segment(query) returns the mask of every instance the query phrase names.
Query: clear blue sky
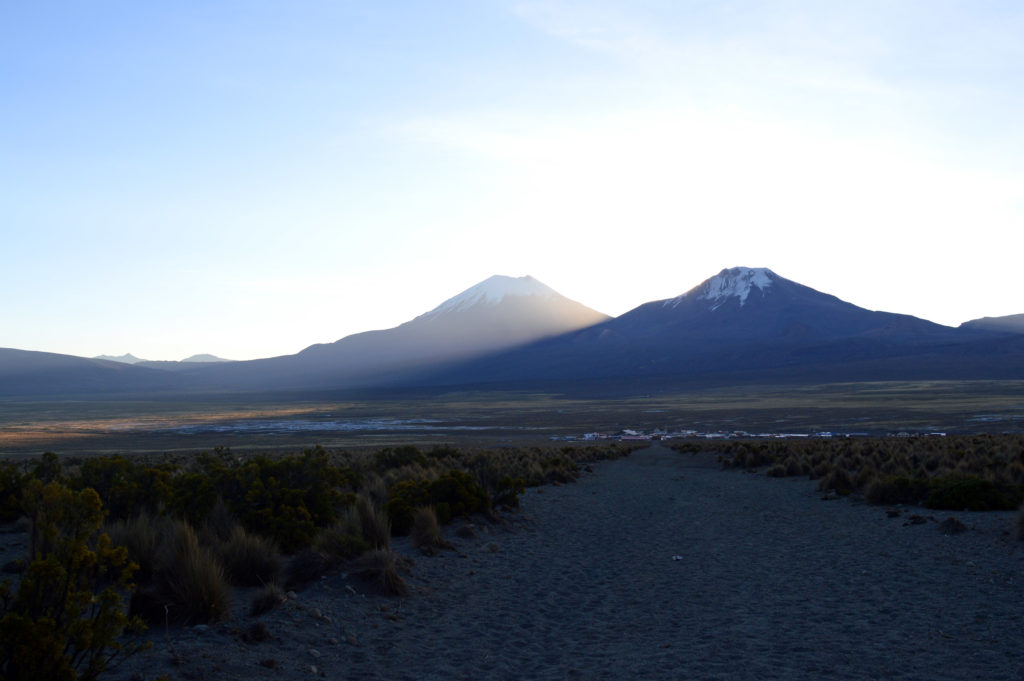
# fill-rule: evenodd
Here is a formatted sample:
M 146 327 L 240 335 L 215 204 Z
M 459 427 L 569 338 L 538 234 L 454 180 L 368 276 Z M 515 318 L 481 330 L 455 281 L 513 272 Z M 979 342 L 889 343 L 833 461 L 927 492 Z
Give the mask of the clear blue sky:
M 643 0 L 559 2 L 100 2 L 4 3 L 0 10 L 0 346 L 84 355 L 133 353 L 151 359 L 177 359 L 203 351 L 239 360 L 295 352 L 308 345 L 406 321 L 492 274 L 532 275 L 568 296 L 611 315 L 683 292 L 727 266 L 759 266 L 864 307 L 907 313 L 951 325 L 976 317 L 1024 312 L 1020 273 L 1024 220 L 1024 4 L 986 1 L 702 2 Z

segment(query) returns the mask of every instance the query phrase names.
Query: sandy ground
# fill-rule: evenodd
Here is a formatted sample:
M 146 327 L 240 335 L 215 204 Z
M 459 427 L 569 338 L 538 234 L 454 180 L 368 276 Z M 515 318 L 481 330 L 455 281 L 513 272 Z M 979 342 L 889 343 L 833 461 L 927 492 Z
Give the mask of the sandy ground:
M 576 484 L 528 490 L 521 511 L 499 525 L 476 524 L 478 538 L 462 539 L 447 531 L 457 549 L 423 557 L 400 540 L 395 548 L 414 558 L 407 599 L 369 595 L 366 585 L 344 574 L 329 575 L 262 618 L 249 617 L 243 593 L 235 620 L 207 627 L 170 630 L 169 646 L 162 627 L 150 632 L 155 648 L 108 675 L 115 679 L 151 678 L 165 672 L 172 679 L 363 679 L 410 680 L 495 679 L 868 679 L 909 680 L 1024 679 L 1024 545 L 1010 536 L 1016 513 L 956 514 L 907 509 L 891 519 L 884 509 L 845 500 L 822 501 L 813 482 L 720 470 L 713 461 L 654 447 L 621 460 L 598 464 Z M 968 532 L 946 536 L 938 522 L 952 515 L 966 523 Z M 241 634 L 260 621 L 271 638 L 247 643 Z M 909 524 L 912 513 L 936 519 Z

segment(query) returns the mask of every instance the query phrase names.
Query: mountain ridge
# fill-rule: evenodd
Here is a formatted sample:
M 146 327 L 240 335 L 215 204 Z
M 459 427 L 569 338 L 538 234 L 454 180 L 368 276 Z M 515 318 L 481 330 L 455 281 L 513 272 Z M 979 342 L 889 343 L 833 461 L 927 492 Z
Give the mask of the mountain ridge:
M 895 377 L 1024 378 L 1024 337 L 972 324 L 949 327 L 904 314 L 868 310 L 783 277 L 767 268 L 729 267 L 676 297 L 645 303 L 613 319 L 565 297 L 532 277 L 492 276 L 397 327 L 351 334 L 332 343 L 314 344 L 294 354 L 239 362 L 142 362 L 135 364 L 7 349 L 0 352 L 0 394 L 110 393 L 152 390 L 176 392 L 244 392 L 332 390 L 390 387 L 543 385 L 553 390 L 599 382 L 609 385 L 651 384 L 679 385 L 694 381 L 804 380 L 821 382 Z

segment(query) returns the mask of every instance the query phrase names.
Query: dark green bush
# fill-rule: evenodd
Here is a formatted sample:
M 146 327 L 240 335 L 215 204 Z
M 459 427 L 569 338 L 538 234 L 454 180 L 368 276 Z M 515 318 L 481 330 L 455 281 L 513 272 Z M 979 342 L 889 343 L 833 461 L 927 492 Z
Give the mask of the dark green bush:
M 931 482 L 931 488 L 925 501 L 925 507 L 943 510 L 963 510 L 978 511 L 1001 510 L 1014 510 L 1020 502 L 1019 498 L 1009 496 L 1002 491 L 992 482 L 981 478 L 971 477 L 959 479 L 936 479 Z
M 437 479 L 429 483 L 430 505 L 434 506 L 442 523 L 448 523 L 452 517 L 469 515 L 486 511 L 491 508 L 491 502 L 485 491 L 477 482 L 473 476 L 465 472 L 457 470 L 452 470 Z
M 314 548 L 329 559 L 332 563 L 348 561 L 373 548 L 370 541 L 365 537 L 362 517 L 358 508 L 351 508 L 332 525 L 320 530 L 314 542 Z
M 21 497 L 26 481 L 26 476 L 13 464 L 7 462 L 0 464 L 0 522 L 12 522 L 23 514 Z
M 95 679 L 115 660 L 137 652 L 143 646 L 123 643 L 118 639 L 126 629 L 141 629 L 141 621 L 128 619 L 122 597 L 131 587 L 130 581 L 134 566 L 128 562 L 126 548 L 114 547 L 108 536 L 100 531 L 103 515 L 101 500 L 93 489 L 76 492 L 54 482 L 45 485 L 34 479 L 25 490 L 25 509 L 33 523 L 29 563 L 16 591 L 8 580 L 0 588 L 0 677 L 7 681 L 67 681 Z
M 433 481 L 403 481 L 395 484 L 390 492 L 387 512 L 392 524 L 392 532 L 397 535 L 407 535 L 412 525 L 414 508 L 424 506 L 434 506 L 441 523 L 447 523 L 454 517 L 483 512 L 491 508 L 491 501 L 486 492 L 471 474 L 453 469 Z
M 525 480 L 520 477 L 512 477 L 506 476 L 498 481 L 493 496 L 493 501 L 494 505 L 502 505 L 514 508 L 518 508 L 520 504 L 520 496 L 525 493 Z
M 175 477 L 172 508 L 182 516 L 197 524 L 209 516 L 219 497 L 247 530 L 270 537 L 288 554 L 311 545 L 318 528 L 334 523 L 339 508 L 345 506 L 341 488 L 350 482 L 350 472 L 331 465 L 326 451 L 317 447 L 298 456 L 276 459 L 260 455 L 242 461 L 221 451 L 216 456 L 206 455 L 198 458 L 196 469 Z
M 158 513 L 172 500 L 172 476 L 177 467 L 167 465 L 139 466 L 120 455 L 88 458 L 83 462 L 77 476 L 70 482 L 75 489 L 93 488 L 98 492 L 111 519 L 126 520 L 143 512 Z
M 414 508 L 431 504 L 430 481 L 414 481 L 410 480 L 396 483 L 389 492 L 389 498 L 386 508 L 387 514 L 391 522 L 392 533 L 401 536 L 407 535 L 412 525 Z
M 321 533 L 316 542 L 317 550 L 332 562 L 343 562 L 351 560 L 368 551 L 372 548 L 369 542 L 357 535 L 345 532 L 332 531 L 332 527 Z
M 428 465 L 428 458 L 414 446 L 405 445 L 394 448 L 386 448 L 375 455 L 374 460 L 376 470 L 379 472 L 414 464 L 424 466 Z
M 41 455 L 40 460 L 32 467 L 31 476 L 45 484 L 52 482 L 58 482 L 62 481 L 63 475 L 62 465 L 57 455 L 53 452 L 46 452 Z
M 904 476 L 896 476 L 877 479 L 868 484 L 865 494 L 865 498 L 869 503 L 879 505 L 904 504 L 918 505 L 928 496 L 928 480 L 917 480 Z
M 173 478 L 172 483 L 171 501 L 169 505 L 169 511 L 173 516 L 184 519 L 198 526 L 202 524 L 209 516 L 219 498 L 218 485 L 220 478 L 227 473 L 217 469 L 210 469 L 203 466 L 195 470 L 191 470 L 180 473 Z

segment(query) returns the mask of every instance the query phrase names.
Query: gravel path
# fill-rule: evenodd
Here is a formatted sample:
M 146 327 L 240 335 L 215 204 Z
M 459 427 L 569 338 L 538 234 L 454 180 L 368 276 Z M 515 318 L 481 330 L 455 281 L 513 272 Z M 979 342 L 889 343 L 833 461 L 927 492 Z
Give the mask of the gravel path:
M 1024 547 L 1009 535 L 1016 513 L 940 513 L 920 524 L 909 524 L 910 515 L 932 513 L 909 508 L 893 519 L 882 509 L 844 500 L 822 501 L 812 482 L 721 470 L 713 461 L 654 446 L 620 460 L 599 464 L 576 484 L 528 490 L 520 513 L 501 526 L 477 526 L 477 539 L 451 538 L 457 548 L 434 557 L 420 556 L 398 541 L 395 548 L 415 558 L 409 599 L 363 595 L 364 585 L 343 575 L 329 576 L 261 619 L 272 638 L 247 644 L 237 635 L 258 620 L 247 616 L 242 602 L 236 620 L 204 629 L 171 630 L 172 644 L 183 662 L 173 665 L 162 632 L 154 632 L 155 649 L 110 676 L 124 679 L 166 673 L 172 678 L 449 680 L 456 679 L 862 679 L 911 680 L 1024 680 Z M 968 531 L 946 537 L 937 522 L 952 515 L 966 523 Z

